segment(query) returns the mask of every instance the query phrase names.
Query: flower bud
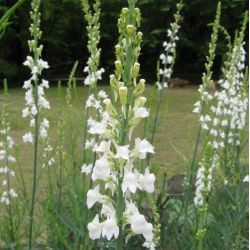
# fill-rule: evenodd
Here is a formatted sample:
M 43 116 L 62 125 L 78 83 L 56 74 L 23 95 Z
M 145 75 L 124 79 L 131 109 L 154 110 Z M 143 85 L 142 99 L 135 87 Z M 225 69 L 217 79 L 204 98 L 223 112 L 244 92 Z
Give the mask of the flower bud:
M 111 74 L 110 77 L 110 84 L 113 89 L 117 89 L 118 87 L 118 82 L 114 74 Z
M 110 99 L 108 98 L 107 98 L 103 100 L 103 102 L 106 106 L 106 111 L 107 111 L 109 115 L 113 115 L 114 113 L 114 109 Z
M 103 100 L 103 103 L 107 106 L 111 104 L 111 100 L 108 98 L 107 98 Z
M 138 25 L 140 24 L 141 16 L 140 9 L 139 8 L 135 8 L 135 18 Z
M 142 94 L 144 92 L 145 88 L 145 79 L 140 79 L 140 80 L 134 92 L 135 95 L 138 96 Z
M 143 107 L 147 100 L 146 97 L 142 96 L 140 97 L 135 100 L 135 106 L 138 107 Z
M 122 73 L 122 65 L 120 60 L 116 60 L 118 61 L 115 61 L 115 65 L 118 76 L 119 75 L 123 74 Z
M 122 13 L 122 15 L 127 15 L 129 11 L 129 9 L 125 7 L 121 9 L 123 10 L 121 11 Z
M 137 46 L 140 45 L 141 41 L 142 42 L 143 33 L 139 31 L 136 35 L 135 38 L 135 43 Z
M 115 47 L 116 55 L 119 57 L 121 57 L 122 53 L 122 49 L 120 45 L 118 43 Z
M 132 68 L 132 77 L 135 78 L 138 76 L 140 69 L 140 64 L 136 62 L 136 64 L 135 62 Z
M 135 27 L 132 25 L 127 25 L 126 27 L 126 31 L 129 37 L 132 37 L 135 33 Z
M 122 41 L 122 46 L 125 48 L 127 46 L 127 42 L 125 38 L 123 38 Z
M 127 98 L 127 87 L 123 86 L 119 88 L 119 94 L 120 100 L 122 105 L 126 104 Z

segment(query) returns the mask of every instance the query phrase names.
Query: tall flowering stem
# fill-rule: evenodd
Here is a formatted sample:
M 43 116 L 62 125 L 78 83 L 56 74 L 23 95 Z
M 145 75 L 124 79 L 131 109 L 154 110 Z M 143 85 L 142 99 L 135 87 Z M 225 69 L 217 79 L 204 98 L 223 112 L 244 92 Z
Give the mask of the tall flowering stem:
M 212 74 L 213 74 L 212 69 L 214 61 L 218 37 L 218 32 L 220 25 L 221 10 L 221 6 L 220 1 L 217 6 L 216 14 L 215 19 L 213 26 L 213 30 L 211 36 L 211 40 L 209 44 L 209 48 L 208 52 L 207 61 L 205 64 L 205 71 L 202 76 L 202 83 L 199 87 L 200 96 L 200 100 L 194 104 L 195 108 L 194 108 L 193 112 L 199 114 L 199 121 L 200 123 L 197 136 L 193 155 L 192 160 L 188 174 L 186 179 L 185 188 L 185 200 L 186 208 L 189 201 L 191 192 L 193 185 L 193 181 L 196 170 L 195 164 L 198 151 L 198 147 L 200 142 L 202 130 L 208 129 L 207 124 L 211 119 L 210 116 L 205 115 L 205 109 L 212 99 L 212 95 L 209 92 L 210 84 L 211 86 Z
M 98 103 L 103 99 L 102 92 L 100 95 L 97 90 L 97 82 L 102 79 L 102 75 L 104 72 L 103 68 L 99 69 L 101 50 L 102 49 L 98 48 L 100 40 L 100 11 L 101 13 L 100 4 L 100 0 L 96 0 L 92 9 L 88 0 L 82 0 L 83 11 L 85 15 L 85 19 L 87 23 L 87 28 L 88 42 L 87 47 L 90 55 L 87 62 L 87 66 L 84 68 L 84 72 L 86 72 L 87 76 L 84 81 L 84 85 L 89 87 L 89 96 L 85 106 L 85 111 L 84 138 L 83 145 L 84 163 L 86 160 L 86 153 L 89 148 L 94 145 L 95 138 L 87 138 L 87 122 L 89 114 L 89 109 L 94 108 L 96 112 L 98 117 L 100 112 Z M 107 95 L 103 92 L 104 97 Z M 94 162 L 95 160 L 95 153 L 94 155 Z
M 142 33 L 137 30 L 140 25 L 141 14 L 139 9 L 135 7 L 136 0 L 128 0 L 129 8 L 123 8 L 118 23 L 118 27 L 120 35 L 118 44 L 116 46 L 115 74 L 110 76 L 110 83 L 114 96 L 113 101 L 107 97 L 103 101 L 105 111 L 101 112 L 99 121 L 95 120 L 91 117 L 88 120 L 88 133 L 98 136 L 98 142 L 93 149 L 97 154 L 97 159 L 92 169 L 88 171 L 95 186 L 94 188 L 89 190 L 87 194 L 87 205 L 90 210 L 96 203 L 101 203 L 102 209 L 88 225 L 89 235 L 91 239 L 99 239 L 101 236 L 109 240 L 116 238 L 116 249 L 123 249 L 125 242 L 125 238 L 140 234 L 144 236 L 145 240 L 144 246 L 154 250 L 158 240 L 154 235 L 155 231 L 152 224 L 146 221 L 145 216 L 140 213 L 136 205 L 136 192 L 138 189 L 150 193 L 154 191 L 155 176 L 147 168 L 144 173 L 140 173 L 136 167 L 138 160 L 146 159 L 147 153 L 154 153 L 154 147 L 145 139 L 136 138 L 134 145 L 130 143 L 134 129 L 138 126 L 141 120 L 149 116 L 149 110 L 145 107 L 146 99 L 142 94 L 145 88 L 145 79 L 138 79 L 140 68 L 138 61 L 139 54 L 141 49 L 140 45 L 142 41 Z M 85 165 L 85 174 L 88 169 Z
M 229 50 L 226 59 L 222 68 L 223 77 L 219 82 L 223 90 L 217 90 L 212 97 L 214 105 L 211 105 L 210 110 L 212 114 L 212 119 L 209 114 L 204 112 L 202 122 L 207 125 L 201 127 L 207 132 L 206 144 L 202 159 L 199 165 L 196 178 L 196 188 L 194 202 L 198 209 L 199 213 L 199 222 L 196 236 L 198 240 L 197 249 L 203 249 L 203 239 L 206 232 L 206 228 L 205 221 L 209 203 L 209 199 L 208 195 L 212 187 L 214 180 L 213 176 L 215 169 L 223 178 L 225 175 L 226 179 L 221 178 L 225 185 L 233 183 L 238 178 L 235 174 L 239 170 L 234 168 L 239 164 L 238 160 L 239 156 L 239 149 L 241 145 L 241 132 L 245 126 L 248 107 L 248 98 L 245 86 L 245 64 L 244 35 L 247 22 L 247 17 L 245 17 L 241 31 L 236 37 L 233 46 L 228 46 Z
M 12 151 L 14 146 L 14 142 L 10 134 L 10 124 L 9 120 L 8 101 L 8 96 L 7 83 L 5 79 L 4 84 L 4 94 L 3 107 L 1 117 L 0 143 L 0 163 L 5 165 L 0 166 L 0 174 L 5 176 L 2 183 L 4 190 L 1 196 L 0 202 L 6 206 L 8 217 L 8 226 L 6 229 L 8 232 L 11 242 L 8 243 L 13 244 L 15 241 L 15 227 L 14 222 L 13 205 L 18 196 L 16 192 L 12 187 L 12 178 L 15 177 L 15 172 L 11 168 L 11 164 L 16 163 L 16 159 L 11 153 L 11 149 Z
M 88 73 L 87 77 L 85 79 L 84 83 L 86 86 L 90 86 L 90 88 L 93 88 L 96 92 L 97 82 L 97 81 L 102 79 L 102 73 L 104 72 L 104 68 L 98 69 L 99 66 L 101 50 L 98 46 L 100 41 L 100 20 L 99 22 L 100 16 L 100 0 L 96 0 L 94 4 L 93 5 L 93 11 L 92 11 L 90 6 L 88 0 L 82 0 L 82 2 L 83 10 L 85 15 L 85 19 L 87 22 L 87 27 L 88 43 L 87 47 L 90 54 L 90 56 L 87 62 L 87 66 L 85 67 L 84 72 Z
M 26 62 L 25 60 L 24 65 L 30 68 L 32 76 L 29 80 L 25 81 L 23 88 L 26 89 L 25 99 L 26 101 L 26 106 L 23 110 L 23 117 L 30 117 L 30 125 L 31 131 L 27 133 L 23 136 L 23 140 L 25 143 L 29 143 L 33 145 L 34 150 L 33 169 L 33 178 L 30 211 L 29 234 L 29 249 L 32 249 L 33 245 L 33 234 L 34 214 L 36 197 L 37 181 L 38 154 L 39 138 L 45 139 L 48 135 L 47 132 L 49 125 L 48 119 L 42 118 L 41 111 L 44 109 L 50 109 L 50 106 L 44 95 L 44 89 L 49 87 L 48 81 L 41 79 L 42 70 L 49 67 L 47 63 L 41 59 L 41 54 L 44 46 L 38 44 L 42 34 L 40 27 L 40 17 L 41 15 L 39 11 L 40 4 L 40 0 L 32 0 L 31 5 L 32 9 L 30 13 L 32 23 L 30 27 L 30 31 L 32 39 L 28 41 L 29 49 L 32 56 L 28 56 Z
M 218 166 L 218 156 L 214 154 L 212 144 L 210 143 L 206 145 L 201 161 L 199 164 L 199 168 L 197 172 L 196 181 L 196 189 L 195 194 L 194 203 L 198 209 L 198 228 L 196 234 L 197 244 L 198 245 L 194 247 L 198 249 L 198 250 L 202 250 L 203 248 L 203 240 L 206 233 L 206 223 L 208 211 L 208 197 L 209 193 L 211 190 L 213 178 L 214 169 L 219 167 Z
M 164 51 L 165 52 L 160 55 L 161 66 L 161 69 L 159 64 L 158 63 L 157 69 L 157 73 L 158 79 L 156 83 L 158 89 L 157 94 L 157 100 L 156 111 L 155 116 L 153 121 L 151 134 L 150 143 L 153 143 L 156 130 L 162 97 L 164 89 L 165 88 L 167 88 L 173 72 L 173 68 L 175 63 L 176 49 L 176 42 L 179 40 L 178 33 L 180 26 L 181 17 L 180 12 L 183 6 L 182 1 L 177 4 L 177 11 L 174 16 L 174 22 L 170 24 L 170 29 L 167 30 L 167 35 L 169 39 L 169 42 L 166 41 L 163 43 Z M 150 159 L 150 155 L 148 155 L 147 158 L 147 165 L 149 165 Z
M 241 146 L 242 137 L 241 134 L 245 126 L 248 107 L 248 94 L 245 85 L 245 81 L 248 77 L 248 73 L 245 69 L 246 53 L 244 49 L 245 44 L 244 39 L 245 31 L 248 19 L 246 14 L 242 27 L 233 44 L 227 54 L 227 58 L 224 63 L 222 70 L 223 77 L 219 81 L 222 91 L 215 91 L 213 98 L 215 105 L 212 105 L 210 109 L 213 117 L 208 125 L 208 134 L 210 142 L 213 146 L 214 152 L 220 152 L 220 155 L 223 156 L 224 169 L 225 175 L 229 178 L 227 181 L 234 177 L 234 169 L 230 169 L 229 165 L 234 165 L 235 163 L 230 164 L 230 159 L 235 159 Z

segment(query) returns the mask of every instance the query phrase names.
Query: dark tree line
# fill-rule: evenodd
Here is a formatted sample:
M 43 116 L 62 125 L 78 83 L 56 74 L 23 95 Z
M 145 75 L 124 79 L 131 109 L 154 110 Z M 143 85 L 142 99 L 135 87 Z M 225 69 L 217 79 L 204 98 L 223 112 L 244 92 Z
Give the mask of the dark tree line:
M 52 79 L 67 75 L 75 61 L 79 60 L 80 66 L 77 74 L 82 75 L 82 70 L 88 57 L 86 46 L 86 25 L 81 7 L 81 0 L 42 0 L 42 23 L 44 51 L 43 58 L 47 60 L 51 66 L 47 73 L 47 77 Z M 180 32 L 180 38 L 177 48 L 177 58 L 175 70 L 176 75 L 187 78 L 191 80 L 198 79 L 203 67 L 209 41 L 211 29 L 208 25 L 214 19 L 217 2 L 216 0 L 183 0 L 184 6 L 182 13 L 183 17 L 182 26 Z M 141 9 L 143 19 L 141 29 L 144 34 L 144 38 L 142 52 L 140 59 L 142 63 L 142 72 L 148 80 L 154 80 L 155 76 L 156 61 L 162 49 L 162 43 L 166 38 L 166 30 L 173 19 L 173 15 L 175 11 L 176 0 L 139 0 L 138 5 Z M 29 33 L 28 29 L 30 20 L 29 15 L 29 1 L 26 1 L 11 19 L 12 24 L 7 29 L 4 35 L 0 41 L 0 78 L 8 78 L 13 85 L 20 85 L 25 78 L 27 73 L 25 68 L 22 64 L 28 52 L 27 41 L 29 37 Z M 105 67 L 108 73 L 113 69 L 114 53 L 114 47 L 117 41 L 118 33 L 116 25 L 119 14 L 122 7 L 126 6 L 126 0 L 102 0 L 101 29 L 102 66 Z M 234 31 L 239 27 L 245 11 L 248 5 L 248 0 L 222 0 L 222 23 L 227 29 L 230 35 L 234 36 Z M 214 71 L 219 75 L 219 68 L 226 46 L 226 41 L 221 34 Z M 7 9 L 15 3 L 15 0 L 0 0 L 0 14 L 5 13 Z

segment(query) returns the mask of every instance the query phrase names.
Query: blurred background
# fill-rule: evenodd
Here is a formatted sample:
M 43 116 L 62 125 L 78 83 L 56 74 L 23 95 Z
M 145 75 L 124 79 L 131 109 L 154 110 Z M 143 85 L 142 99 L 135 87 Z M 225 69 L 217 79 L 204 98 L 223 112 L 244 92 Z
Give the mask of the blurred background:
M 44 44 L 43 59 L 49 62 L 50 69 L 46 71 L 46 78 L 52 81 L 58 79 L 67 77 L 75 61 L 80 61 L 77 73 L 78 77 L 84 77 L 83 69 L 86 64 L 88 56 L 86 45 L 87 41 L 86 30 L 86 25 L 83 14 L 80 0 L 42 0 L 41 10 L 42 14 L 42 22 L 41 26 L 43 31 L 42 44 Z M 186 79 L 193 84 L 199 84 L 208 48 L 208 44 L 212 28 L 208 26 L 213 22 L 217 4 L 217 0 L 183 0 L 184 6 L 182 13 L 183 19 L 179 35 L 180 39 L 177 45 L 177 57 L 173 76 Z M 139 0 L 138 5 L 142 13 L 142 18 L 141 30 L 144 35 L 140 60 L 142 64 L 142 74 L 148 83 L 154 83 L 156 76 L 156 62 L 162 50 L 162 43 L 166 38 L 167 30 L 176 9 L 177 0 Z M 20 86 L 29 75 L 28 69 L 22 65 L 28 53 L 27 41 L 29 37 L 29 31 L 30 19 L 29 15 L 30 1 L 26 1 L 15 13 L 11 20 L 11 24 L 6 30 L 4 35 L 0 40 L 0 80 L 6 77 L 12 87 Z M 114 47 L 118 38 L 118 31 L 116 25 L 121 8 L 127 5 L 125 0 L 102 0 L 101 29 L 101 41 L 100 46 L 102 50 L 101 65 L 106 70 L 103 83 L 107 83 L 108 76 L 112 71 L 115 58 Z M 232 37 L 236 29 L 240 27 L 244 13 L 248 8 L 248 0 L 222 0 L 222 23 Z M 220 76 L 220 67 L 226 48 L 226 39 L 220 34 L 214 69 L 214 80 Z M 15 0 L 0 0 L 0 16 L 15 3 Z

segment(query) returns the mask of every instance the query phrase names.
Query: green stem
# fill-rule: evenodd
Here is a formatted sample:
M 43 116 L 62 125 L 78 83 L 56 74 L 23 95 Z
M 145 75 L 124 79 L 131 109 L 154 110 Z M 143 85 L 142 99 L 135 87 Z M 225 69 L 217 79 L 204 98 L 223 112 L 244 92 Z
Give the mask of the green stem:
M 192 191 L 193 185 L 193 181 L 194 175 L 196 172 L 195 164 L 198 151 L 198 148 L 201 136 L 202 129 L 200 124 L 197 137 L 193 154 L 192 159 L 192 161 L 190 167 L 190 171 L 188 171 L 187 182 L 187 184 L 185 192 L 185 212 L 187 209 L 186 210 L 190 197 L 190 195 Z
M 122 250 L 123 248 L 123 233 L 122 220 L 124 208 L 124 204 L 122 188 L 122 177 L 120 177 L 118 183 L 117 203 L 117 210 L 116 212 L 118 220 L 119 226 L 119 234 L 118 238 L 116 242 L 116 249 L 118 250 Z
M 35 128 L 34 155 L 33 172 L 32 191 L 32 196 L 30 213 L 29 232 L 29 250 L 33 249 L 32 248 L 33 242 L 33 227 L 34 219 L 35 201 L 36 196 L 37 178 L 37 171 L 38 153 L 38 145 L 39 133 L 38 114 L 35 117 Z M 38 109 L 37 86 L 37 82 L 36 80 L 35 93 L 35 98 L 36 106 Z
M 151 138 L 150 139 L 150 143 L 153 144 L 155 134 L 156 130 L 156 127 L 157 123 L 160 110 L 161 101 L 162 99 L 163 89 L 159 90 L 158 89 L 157 102 L 157 106 L 156 113 L 154 119 L 152 130 Z M 149 165 L 151 157 L 151 154 L 147 154 L 147 161 L 146 159 L 147 165 Z

